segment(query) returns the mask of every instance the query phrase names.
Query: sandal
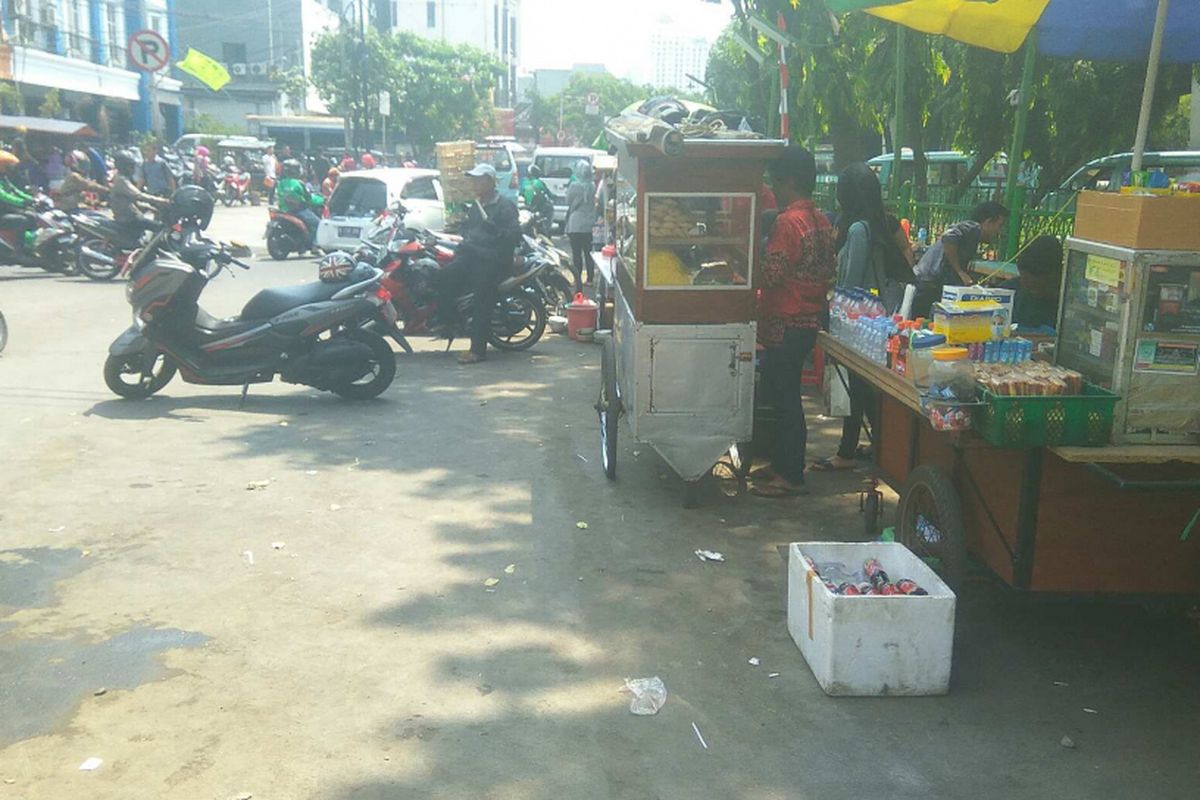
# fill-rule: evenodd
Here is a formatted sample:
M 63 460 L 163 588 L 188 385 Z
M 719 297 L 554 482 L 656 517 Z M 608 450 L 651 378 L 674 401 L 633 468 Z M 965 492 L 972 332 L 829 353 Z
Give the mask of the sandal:
M 479 363 L 486 360 L 484 356 L 468 351 L 457 359 L 458 363 L 462 365 L 467 365 Z
M 810 471 L 821 472 L 829 472 L 851 470 L 855 468 L 856 464 L 852 462 L 841 466 L 837 465 L 832 458 L 822 458 L 813 462 L 809 469 Z

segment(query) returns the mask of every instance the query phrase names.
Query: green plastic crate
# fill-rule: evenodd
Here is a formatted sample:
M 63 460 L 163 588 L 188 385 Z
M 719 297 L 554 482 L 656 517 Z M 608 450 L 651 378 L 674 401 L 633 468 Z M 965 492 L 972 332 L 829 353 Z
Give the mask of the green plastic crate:
M 982 437 L 997 447 L 1017 448 L 1066 445 L 1101 446 L 1110 442 L 1114 416 L 1114 407 L 1120 396 L 1085 382 L 1084 395 L 1064 396 L 1000 396 L 983 389 L 982 394 L 986 405 L 975 414 L 976 428 Z

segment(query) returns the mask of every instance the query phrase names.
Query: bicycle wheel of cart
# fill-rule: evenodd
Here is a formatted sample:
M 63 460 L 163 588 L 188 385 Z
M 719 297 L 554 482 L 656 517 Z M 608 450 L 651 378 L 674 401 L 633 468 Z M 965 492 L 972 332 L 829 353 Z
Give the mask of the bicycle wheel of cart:
M 599 420 L 601 455 L 602 464 L 607 478 L 614 481 L 616 474 L 616 466 L 618 427 L 621 405 L 616 369 L 615 345 L 611 337 L 604 341 L 602 351 L 602 366 L 600 394 L 596 404 Z
M 899 541 L 930 564 L 952 590 L 958 590 L 965 576 L 966 562 L 965 530 L 960 500 L 951 480 L 941 469 L 931 465 L 921 465 L 911 472 L 900 496 L 897 532 Z

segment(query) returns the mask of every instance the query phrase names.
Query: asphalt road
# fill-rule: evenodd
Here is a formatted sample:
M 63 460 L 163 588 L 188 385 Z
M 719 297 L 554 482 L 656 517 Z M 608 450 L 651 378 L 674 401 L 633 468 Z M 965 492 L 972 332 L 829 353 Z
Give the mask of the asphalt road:
M 1193 624 L 1131 605 L 1039 601 L 1010 596 L 983 580 L 970 581 L 960 599 L 952 692 L 941 698 L 831 699 L 822 693 L 787 633 L 784 549 L 788 541 L 856 539 L 861 473 L 815 476 L 812 496 L 788 502 L 726 496 L 715 485 L 696 511 L 680 508 L 681 486 L 652 450 L 622 437 L 616 484 L 601 475 L 592 405 L 598 384 L 598 349 L 551 336 L 532 351 L 462 368 L 433 341 L 400 358 L 396 383 L 381 399 L 359 405 L 292 385 L 254 386 L 243 408 L 238 390 L 173 383 L 153 400 L 130 404 L 108 394 L 100 373 L 107 346 L 129 323 L 122 287 L 0 267 L 0 306 L 10 322 L 11 341 L 0 359 L 0 448 L 6 463 L 0 518 L 0 799 L 403 798 L 562 800 L 569 798 L 737 798 L 745 799 L 1195 797 L 1200 771 L 1200 647 Z M 234 314 L 261 287 L 312 279 L 313 264 L 294 260 L 216 280 L 202 301 L 214 315 Z M 670 695 L 657 717 L 631 716 L 623 678 L 661 676 Z M 212 232 L 262 247 L 263 209 L 219 210 Z M 813 456 L 832 452 L 834 425 L 814 420 Z M 725 564 L 701 563 L 695 548 L 721 550 Z M 79 769 L 90 756 L 104 760 L 93 772 Z

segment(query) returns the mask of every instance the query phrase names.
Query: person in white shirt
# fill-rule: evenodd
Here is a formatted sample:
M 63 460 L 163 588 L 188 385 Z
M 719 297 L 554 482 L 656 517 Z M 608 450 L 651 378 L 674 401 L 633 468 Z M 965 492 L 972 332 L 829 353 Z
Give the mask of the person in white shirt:
M 277 169 L 278 161 L 275 155 L 273 146 L 268 146 L 262 158 L 262 162 L 264 170 L 264 186 L 268 191 L 268 204 L 273 203 L 275 194 L 275 185 L 277 178 Z

